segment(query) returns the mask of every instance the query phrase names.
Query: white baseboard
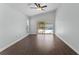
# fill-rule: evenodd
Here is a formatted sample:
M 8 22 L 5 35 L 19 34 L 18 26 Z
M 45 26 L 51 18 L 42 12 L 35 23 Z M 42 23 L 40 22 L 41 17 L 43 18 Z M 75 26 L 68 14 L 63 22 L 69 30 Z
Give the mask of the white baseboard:
M 79 51 L 77 50 L 71 45 L 66 41 L 59 35 L 55 33 L 55 35 L 59 38 L 66 44 L 78 54 L 79 54 Z
M 21 37 L 15 41 L 14 41 L 11 43 L 2 48 L 0 48 L 0 52 L 1 52 L 11 46 L 18 42 L 30 34 L 26 34 L 28 35 L 25 35 Z

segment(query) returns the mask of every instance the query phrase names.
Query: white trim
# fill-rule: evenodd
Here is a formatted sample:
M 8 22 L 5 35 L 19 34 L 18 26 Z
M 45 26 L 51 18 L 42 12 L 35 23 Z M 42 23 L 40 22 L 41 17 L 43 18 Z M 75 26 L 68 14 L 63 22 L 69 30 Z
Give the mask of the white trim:
M 77 50 L 71 45 L 61 37 L 61 36 L 56 33 L 54 34 L 59 38 L 66 44 L 78 54 L 79 54 L 79 51 Z
M 0 48 L 0 52 L 1 52 L 11 46 L 23 39 L 25 37 L 29 35 L 28 33 L 27 35 L 25 35 L 21 37 L 15 41 L 9 44 L 2 48 Z

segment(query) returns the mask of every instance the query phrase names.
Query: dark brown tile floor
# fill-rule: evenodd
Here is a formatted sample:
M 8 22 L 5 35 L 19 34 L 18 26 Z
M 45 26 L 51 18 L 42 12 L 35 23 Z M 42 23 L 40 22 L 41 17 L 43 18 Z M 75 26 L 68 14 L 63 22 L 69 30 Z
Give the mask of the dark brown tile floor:
M 0 53 L 2 55 L 77 55 L 77 53 L 75 52 L 63 42 L 55 35 L 51 35 L 47 34 L 48 35 L 30 35 L 17 43 L 10 47 Z

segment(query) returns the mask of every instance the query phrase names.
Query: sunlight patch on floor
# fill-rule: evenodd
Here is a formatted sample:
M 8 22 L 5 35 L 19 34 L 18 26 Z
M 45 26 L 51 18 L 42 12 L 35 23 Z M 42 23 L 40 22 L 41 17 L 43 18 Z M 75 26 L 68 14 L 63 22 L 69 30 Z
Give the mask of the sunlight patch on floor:
M 54 39 L 53 34 L 38 34 L 37 37 L 37 44 L 38 48 L 42 51 L 49 51 L 53 48 L 51 47 L 54 47 L 54 42 L 53 41 Z

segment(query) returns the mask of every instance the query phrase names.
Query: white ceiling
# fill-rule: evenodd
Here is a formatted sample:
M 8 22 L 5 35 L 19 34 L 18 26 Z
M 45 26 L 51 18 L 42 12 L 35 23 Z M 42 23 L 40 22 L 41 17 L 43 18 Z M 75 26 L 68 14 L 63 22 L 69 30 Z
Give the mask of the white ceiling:
M 60 4 L 54 3 L 40 3 L 43 5 L 47 5 L 47 8 L 46 6 L 45 11 L 35 10 L 37 9 L 32 9 L 29 7 L 35 7 L 34 3 L 7 3 L 7 5 L 8 5 L 13 8 L 14 8 L 19 11 L 28 16 L 33 16 L 38 14 L 43 13 L 50 11 L 52 11 L 59 7 Z

